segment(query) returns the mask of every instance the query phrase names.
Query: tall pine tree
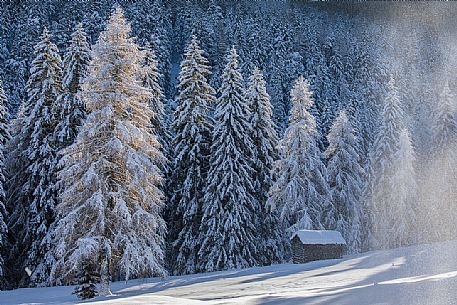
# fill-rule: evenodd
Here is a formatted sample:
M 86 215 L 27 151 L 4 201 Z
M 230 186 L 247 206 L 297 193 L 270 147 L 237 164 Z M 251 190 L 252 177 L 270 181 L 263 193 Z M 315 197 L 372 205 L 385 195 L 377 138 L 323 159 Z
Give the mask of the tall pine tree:
M 41 41 L 35 46 L 34 51 L 35 58 L 32 62 L 31 73 L 27 86 L 28 99 L 20 115 L 21 128 L 16 136 L 17 146 L 13 151 L 11 157 L 17 159 L 13 162 L 8 164 L 14 168 L 9 169 L 9 173 L 13 175 L 9 191 L 11 195 L 8 199 L 13 210 L 9 223 L 10 229 L 16 232 L 11 259 L 15 260 L 17 269 L 14 273 L 21 286 L 39 284 L 46 281 L 46 271 L 41 264 L 48 249 L 50 241 L 47 237 L 50 227 L 54 220 L 56 194 L 53 189 L 48 187 L 54 183 L 53 170 L 55 163 L 56 152 L 53 135 L 56 125 L 60 119 L 56 109 L 56 100 L 62 91 L 61 82 L 61 60 L 56 45 L 52 43 L 50 33 L 45 29 L 41 37 Z M 31 274 L 32 278 L 25 272 L 26 268 Z M 17 173 L 18 168 L 25 172 Z
M 53 194 L 55 199 L 60 191 L 58 187 L 57 182 L 58 163 L 61 157 L 61 150 L 73 143 L 82 124 L 86 116 L 86 111 L 84 103 L 78 95 L 83 80 L 87 75 L 88 66 L 90 61 L 89 46 L 82 25 L 78 24 L 71 38 L 71 42 L 63 61 L 62 88 L 63 92 L 58 98 L 53 107 L 53 112 L 58 120 L 55 129 L 51 138 L 52 146 L 55 151 L 52 161 L 52 166 L 49 167 L 49 175 L 51 179 L 47 187 L 49 193 Z M 55 222 L 52 222 L 47 235 L 44 240 L 46 241 L 46 251 L 44 259 L 37 269 L 41 270 L 36 276 L 41 278 L 40 281 L 50 285 L 49 275 L 56 261 L 54 256 L 55 246 L 52 240 L 54 232 Z
M 289 119 L 289 126 L 286 130 L 284 138 L 279 143 L 280 158 L 275 162 L 274 171 L 277 177 L 275 182 L 270 189 L 268 203 L 272 210 L 278 210 L 287 235 L 290 236 L 299 229 L 323 229 L 326 224 L 331 222 L 332 206 L 330 202 L 328 186 L 325 179 L 326 173 L 325 167 L 321 159 L 321 154 L 316 141 L 317 135 L 315 118 L 309 113 L 310 107 L 314 104 L 307 80 L 300 76 L 297 80 L 291 92 L 292 107 Z
M 26 265 L 33 271 L 30 280 L 32 285 L 39 284 L 47 285 L 49 274 L 54 260 L 50 251 L 51 243 L 50 229 L 53 224 L 55 216 L 55 207 L 57 203 L 57 196 L 55 187 L 56 179 L 57 154 L 59 150 L 59 145 L 54 137 L 56 126 L 61 120 L 61 106 L 58 98 L 62 91 L 62 64 L 56 45 L 50 42 L 50 37 L 46 39 L 48 56 L 45 52 L 45 64 L 52 66 L 47 72 L 49 73 L 43 81 L 42 95 L 25 124 L 32 123 L 29 128 L 33 130 L 30 145 L 26 152 L 31 163 L 28 169 L 30 176 L 29 184 L 30 190 L 29 197 L 31 201 L 29 208 L 29 224 L 28 229 L 34 229 L 35 238 L 34 238 L 26 260 Z
M 56 137 L 63 148 L 73 143 L 77 135 L 79 129 L 87 115 L 84 103 L 78 95 L 83 81 L 87 74 L 88 66 L 90 62 L 90 48 L 82 24 L 78 24 L 71 37 L 70 45 L 67 50 L 63 62 L 63 72 L 62 83 L 64 92 L 59 98 L 59 102 L 61 109 L 61 114 L 62 118 L 58 124 L 56 130 Z
M 447 154 L 449 149 L 453 149 L 457 142 L 457 117 L 456 113 L 457 103 L 455 94 L 453 94 L 448 81 L 446 81 L 439 96 L 437 106 L 433 117 L 434 119 L 434 123 L 432 127 L 434 143 L 433 147 L 436 148 L 438 154 Z
M 410 200 L 408 199 L 409 187 L 402 187 L 396 178 L 404 172 L 412 169 L 414 160 L 412 153 L 402 152 L 402 150 L 412 150 L 406 142 L 410 141 L 408 135 L 408 140 L 401 140 L 401 136 L 404 129 L 403 114 L 397 89 L 394 78 L 391 76 L 388 86 L 389 91 L 386 97 L 382 114 L 382 121 L 376 138 L 370 152 L 369 161 L 369 172 L 367 193 L 368 197 L 368 208 L 370 212 L 370 220 L 371 234 L 370 239 L 372 248 L 392 248 L 410 244 L 411 236 L 409 223 L 414 218 Z M 410 185 L 414 184 L 408 179 L 400 183 Z M 414 178 L 414 173 L 409 172 L 409 176 Z M 403 157 L 407 155 L 412 155 L 409 159 Z
M 92 51 L 92 62 L 89 69 L 89 75 L 83 85 L 81 95 L 90 113 L 80 131 L 74 144 L 65 149 L 61 162 L 64 168 L 58 175 L 64 190 L 60 195 L 58 210 L 59 221 L 55 231 L 57 262 L 53 271 L 54 280 L 66 283 L 80 282 L 77 276 L 87 263 L 95 263 L 97 276 L 101 284 L 101 294 L 109 294 L 109 280 L 164 275 L 163 256 L 164 237 L 166 230 L 165 223 L 161 216 L 163 205 L 163 194 L 159 187 L 162 179 L 158 164 L 163 158 L 157 138 L 150 133 L 152 112 L 147 101 L 153 93 L 141 84 L 141 65 L 144 55 L 129 36 L 130 28 L 119 6 L 111 16 L 106 27 Z
M 223 73 L 220 94 L 215 107 L 215 123 L 212 138 L 210 168 L 207 179 L 208 184 L 204 197 L 202 224 L 200 230 L 200 237 L 202 244 L 198 254 L 199 258 L 198 268 L 200 272 L 232 269 L 252 266 L 257 264 L 256 257 L 257 251 L 256 236 L 258 232 L 256 217 L 258 217 L 260 211 L 258 202 L 254 196 L 253 165 L 252 159 L 255 155 L 255 149 L 250 134 L 252 127 L 249 121 L 249 108 L 246 98 L 241 72 L 238 66 L 238 56 L 234 47 L 228 55 L 228 62 Z
M 153 114 L 151 118 L 152 130 L 158 139 L 162 146 L 165 152 L 168 148 L 170 136 L 165 124 L 165 113 L 163 99 L 164 101 L 164 95 L 159 83 L 160 78 L 162 77 L 158 70 L 158 62 L 156 56 L 149 43 L 146 43 L 145 48 L 145 54 L 143 62 L 143 86 L 151 90 L 152 95 L 149 101 Z
M 363 230 L 363 210 L 361 198 L 362 194 L 364 173 L 360 163 L 360 157 L 357 150 L 358 144 L 351 122 L 349 121 L 345 111 L 341 111 L 334 123 L 327 138 L 328 138 L 329 145 L 325 153 L 327 160 L 327 180 L 330 190 L 331 200 L 334 206 L 335 210 L 334 222 L 328 228 L 341 232 L 347 243 L 350 252 L 355 253 L 360 252 L 362 244 Z
M 455 94 L 454 95 L 447 80 L 442 88 L 434 107 L 432 126 L 432 144 L 428 153 L 426 162 L 423 163 L 424 168 L 422 178 L 421 197 L 424 204 L 421 210 L 422 214 L 420 218 L 421 222 L 420 227 L 424 229 L 422 233 L 425 241 L 440 240 L 447 240 L 455 237 L 457 232 L 454 226 L 447 225 L 443 226 L 443 223 L 446 224 L 452 223 L 457 215 L 457 210 L 454 199 L 457 195 L 456 191 L 457 183 L 457 170 L 455 166 L 457 159 L 457 118 L 456 114 L 457 102 Z
M 146 41 L 144 48 L 144 57 L 142 63 L 143 68 L 142 73 L 142 82 L 143 86 L 151 91 L 151 97 L 147 100 L 152 111 L 151 124 L 151 131 L 157 138 L 161 146 L 161 150 L 165 157 L 163 161 L 159 166 L 162 173 L 168 178 L 170 171 L 169 161 L 170 157 L 170 148 L 171 136 L 169 132 L 169 127 L 166 120 L 164 104 L 163 102 L 165 97 L 159 82 L 162 77 L 158 69 L 158 62 L 155 53 L 150 44 Z M 162 190 L 167 198 L 171 197 L 168 192 L 168 186 L 165 182 L 166 178 L 161 186 Z
M 249 80 L 247 93 L 248 103 L 251 113 L 250 121 L 252 130 L 250 133 L 255 147 L 254 152 L 254 184 L 255 196 L 259 203 L 262 211 L 260 222 L 257 226 L 261 232 L 259 235 L 259 255 L 258 260 L 264 264 L 268 265 L 281 262 L 283 253 L 283 236 L 282 231 L 279 225 L 279 218 L 276 210 L 272 211 L 267 207 L 266 203 L 269 190 L 272 184 L 272 170 L 274 162 L 277 158 L 277 152 L 276 148 L 278 140 L 272 117 L 273 113 L 269 95 L 266 91 L 266 83 L 261 72 L 258 68 L 254 68 Z
M 419 237 L 418 232 L 417 218 L 418 210 L 418 199 L 417 201 L 418 186 L 416 180 L 416 155 L 409 131 L 405 128 L 400 132 L 399 145 L 399 149 L 395 155 L 394 165 L 395 171 L 391 180 L 393 187 L 392 197 L 391 201 L 395 209 L 392 217 L 396 217 L 398 224 L 396 227 L 397 230 L 391 238 L 398 238 L 402 242 L 398 245 L 411 245 L 417 243 Z
M 204 56 L 195 34 L 185 52 L 184 59 L 181 64 L 178 89 L 177 105 L 172 126 L 175 136 L 173 140 L 173 162 L 171 174 L 172 194 L 170 207 L 172 218 L 170 229 L 170 238 L 172 242 L 171 264 L 174 273 L 179 274 L 192 273 L 196 272 L 197 256 L 200 246 L 199 233 L 204 193 L 209 165 L 209 161 L 211 142 L 211 135 L 213 122 L 209 111 L 216 101 L 215 90 L 208 84 L 209 70 L 208 61 Z

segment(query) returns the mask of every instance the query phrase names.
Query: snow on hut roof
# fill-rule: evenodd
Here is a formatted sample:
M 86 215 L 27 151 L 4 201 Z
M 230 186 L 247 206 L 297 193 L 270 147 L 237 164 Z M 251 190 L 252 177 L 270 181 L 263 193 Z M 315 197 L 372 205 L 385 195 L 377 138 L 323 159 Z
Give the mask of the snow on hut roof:
M 346 243 L 340 232 L 336 231 L 326 230 L 299 230 L 292 235 L 291 240 L 296 236 L 298 236 L 300 240 L 303 244 L 343 244 L 345 245 Z

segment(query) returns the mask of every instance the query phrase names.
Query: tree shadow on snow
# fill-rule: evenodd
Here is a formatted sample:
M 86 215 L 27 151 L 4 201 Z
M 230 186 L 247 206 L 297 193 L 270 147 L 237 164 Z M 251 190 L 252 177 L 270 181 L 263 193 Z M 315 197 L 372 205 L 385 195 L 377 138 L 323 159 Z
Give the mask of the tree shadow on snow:
M 350 267 L 343 270 L 338 270 L 320 273 L 314 276 L 331 276 L 344 271 L 353 271 L 357 274 L 357 270 L 370 269 L 376 270 L 365 278 L 347 285 L 308 289 L 304 287 L 303 297 L 297 296 L 295 291 L 291 297 L 272 296 L 260 298 L 258 303 L 271 305 L 280 304 L 292 305 L 299 304 L 327 304 L 350 305 L 380 304 L 443 305 L 455 304 L 454 292 L 457 285 L 457 276 L 450 271 L 457 271 L 457 252 L 449 251 L 446 245 L 438 244 L 433 246 L 424 245 L 385 251 L 370 252 L 350 259 L 346 262 L 355 261 L 350 263 Z M 378 267 L 379 272 L 375 272 Z

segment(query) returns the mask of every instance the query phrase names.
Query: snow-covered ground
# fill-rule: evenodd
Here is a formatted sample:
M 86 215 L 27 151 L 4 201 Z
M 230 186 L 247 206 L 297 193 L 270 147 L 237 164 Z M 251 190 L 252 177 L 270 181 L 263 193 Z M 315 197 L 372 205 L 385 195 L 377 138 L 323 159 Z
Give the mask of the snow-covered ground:
M 178 304 L 182 305 L 205 304 L 337 304 L 345 305 L 370 304 L 434 305 L 439 304 L 457 304 L 457 241 L 411 247 L 387 251 L 371 252 L 356 256 L 348 256 L 341 260 L 330 260 L 298 265 L 286 264 L 233 271 L 174 277 L 170 277 L 163 281 L 156 279 L 139 280 L 114 283 L 112 287 L 114 296 L 108 297 L 100 297 L 85 303 L 96 304 Z M 71 293 L 74 287 L 55 287 L 51 288 L 19 289 L 14 291 L 0 292 L 0 304 L 77 304 L 78 300 Z

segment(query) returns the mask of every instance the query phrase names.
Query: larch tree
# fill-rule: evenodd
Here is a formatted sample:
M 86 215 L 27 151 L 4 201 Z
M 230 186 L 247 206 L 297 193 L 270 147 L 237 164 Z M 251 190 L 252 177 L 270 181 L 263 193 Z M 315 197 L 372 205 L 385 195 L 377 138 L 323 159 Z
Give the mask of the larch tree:
M 34 48 L 34 59 L 31 64 L 30 75 L 27 85 L 28 99 L 20 114 L 19 121 L 21 125 L 17 129 L 16 140 L 17 146 L 12 152 L 11 157 L 17 159 L 7 165 L 13 167 L 8 169 L 12 183 L 8 199 L 12 207 L 12 216 L 9 221 L 10 230 L 16 232 L 11 258 L 17 262 L 16 276 L 20 286 L 46 284 L 48 270 L 42 263 L 50 244 L 48 237 L 49 229 L 54 220 L 55 215 L 56 195 L 54 190 L 50 187 L 54 182 L 53 170 L 56 163 L 56 150 L 53 138 L 55 127 L 61 118 L 56 110 L 56 100 L 62 92 L 61 80 L 62 64 L 56 45 L 52 42 L 49 32 L 45 29 L 38 44 Z M 18 168 L 24 172 L 17 172 Z
M 247 102 L 243 79 L 238 64 L 238 56 L 234 47 L 228 55 L 228 61 L 223 73 L 220 94 L 215 107 L 215 123 L 212 136 L 210 167 L 207 179 L 207 187 L 205 192 L 200 233 L 201 247 L 198 254 L 199 260 L 197 268 L 199 272 L 233 269 L 249 267 L 257 264 L 256 256 L 258 249 L 256 242 L 258 231 L 256 218 L 259 214 L 259 205 L 254 195 L 253 166 L 252 159 L 255 155 L 255 148 L 250 135 L 252 127 L 249 121 L 249 106 Z
M 330 189 L 331 201 L 335 209 L 334 222 L 327 228 L 339 231 L 345 239 L 348 245 L 349 252 L 356 253 L 361 251 L 363 234 L 363 215 L 362 196 L 364 172 L 360 164 L 360 156 L 357 150 L 358 144 L 353 127 L 347 116 L 345 111 L 341 111 L 334 123 L 327 138 L 329 145 L 325 153 L 327 160 L 327 181 Z
M 2 83 L 0 80 L 0 289 L 2 289 L 3 283 L 2 279 L 6 274 L 5 269 L 5 261 L 3 258 L 6 254 L 5 248 L 7 244 L 7 230 L 6 219 L 7 215 L 6 213 L 5 198 L 4 185 L 5 181 L 4 168 L 4 151 L 6 142 L 10 139 L 7 117 L 6 104 L 7 106 L 7 98 L 4 92 Z
M 269 192 L 268 204 L 272 210 L 277 210 L 286 233 L 289 237 L 299 229 L 323 229 L 326 223 L 331 223 L 332 204 L 331 206 L 328 186 L 325 179 L 326 175 L 326 170 L 321 158 L 321 154 L 316 141 L 317 135 L 315 118 L 309 112 L 310 107 L 314 104 L 308 81 L 301 76 L 297 80 L 291 92 L 292 107 L 289 119 L 289 126 L 286 130 L 284 136 L 279 143 L 279 158 L 274 165 L 274 171 L 276 179 Z
M 174 274 L 180 274 L 195 273 L 198 259 L 197 255 L 200 247 L 199 232 L 201 221 L 203 200 L 209 166 L 209 162 L 213 121 L 210 115 L 211 107 L 215 104 L 216 92 L 208 83 L 208 78 L 210 74 L 208 62 L 199 46 L 197 38 L 194 34 L 190 43 L 186 49 L 182 63 L 179 78 L 177 105 L 172 126 L 175 136 L 172 143 L 173 151 L 173 161 L 170 182 L 173 190 L 170 207 L 171 212 L 170 239 L 172 243 L 172 249 L 170 263 Z
M 254 183 L 255 196 L 260 205 L 262 213 L 260 219 L 261 220 L 257 227 L 260 228 L 259 241 L 259 262 L 267 265 L 280 262 L 284 251 L 283 246 L 283 236 L 282 231 L 279 225 L 279 216 L 276 210 L 272 211 L 266 205 L 269 190 L 272 184 L 272 170 L 274 162 L 277 158 L 277 150 L 278 138 L 274 126 L 272 117 L 273 113 L 269 95 L 266 90 L 266 83 L 261 72 L 258 68 L 254 68 L 249 80 L 247 92 L 248 105 L 249 105 L 251 114 L 250 123 L 252 127 L 251 136 L 254 146 Z
M 82 87 L 81 96 L 86 105 L 89 115 L 80 130 L 75 142 L 64 150 L 61 162 L 63 169 L 59 174 L 62 191 L 57 211 L 59 220 L 55 232 L 56 254 L 57 260 L 52 273 L 54 281 L 65 283 L 82 282 L 77 274 L 86 274 L 80 271 L 89 268 L 88 273 L 96 275 L 101 284 L 100 294 L 109 294 L 109 280 L 165 275 L 163 250 L 166 226 L 161 214 L 164 203 L 160 186 L 162 175 L 158 165 L 164 158 L 157 139 L 150 131 L 152 111 L 148 102 L 152 95 L 151 90 L 141 85 L 141 63 L 145 55 L 129 36 L 130 26 L 125 19 L 121 8 L 117 7 L 109 19 L 108 23 L 92 50 L 88 76 Z

